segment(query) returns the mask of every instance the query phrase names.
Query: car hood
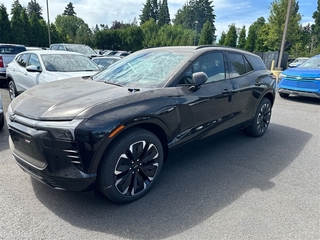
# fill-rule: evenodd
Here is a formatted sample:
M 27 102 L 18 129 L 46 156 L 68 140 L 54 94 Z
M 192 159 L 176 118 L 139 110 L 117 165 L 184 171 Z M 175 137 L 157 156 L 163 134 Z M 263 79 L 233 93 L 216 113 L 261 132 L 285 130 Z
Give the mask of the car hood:
M 320 69 L 303 68 L 297 67 L 298 68 L 288 69 L 286 70 L 282 73 L 288 76 L 293 76 L 307 78 L 319 78 L 320 76 Z
M 39 81 L 39 83 L 44 83 L 51 82 L 57 80 L 61 80 L 69 78 L 83 77 L 87 77 L 91 76 L 101 70 L 97 70 L 99 71 L 89 71 L 71 72 L 52 72 L 46 71 L 48 72 L 43 72 L 43 74 L 41 74 Z
M 74 118 L 82 112 L 90 108 L 100 104 L 105 103 L 105 108 L 112 107 L 113 103 L 121 98 L 131 98 L 135 91 L 128 91 L 128 88 L 108 84 L 101 82 L 94 82 L 90 80 L 84 80 L 77 78 L 67 79 L 63 81 L 54 81 L 49 83 L 38 85 L 29 89 L 20 95 L 11 102 L 11 107 L 15 114 L 16 114 L 37 120 L 70 120 Z M 143 89 L 138 92 L 141 93 Z

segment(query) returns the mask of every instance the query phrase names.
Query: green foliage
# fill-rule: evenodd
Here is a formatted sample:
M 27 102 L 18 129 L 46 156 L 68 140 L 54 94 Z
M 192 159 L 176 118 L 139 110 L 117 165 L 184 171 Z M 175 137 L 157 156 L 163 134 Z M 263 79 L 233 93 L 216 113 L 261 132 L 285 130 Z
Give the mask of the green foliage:
M 87 42 L 88 38 L 88 35 L 92 34 L 91 30 L 85 22 L 80 18 L 76 16 L 62 15 L 58 15 L 55 20 L 55 22 L 56 28 L 60 35 L 64 38 L 63 41 L 67 43 L 75 43 L 76 41 L 80 41 L 85 38 Z M 77 32 L 82 35 L 77 37 Z
M 212 29 L 214 42 L 215 40 L 215 33 L 216 29 L 214 24 L 215 20 L 215 16 L 213 8 L 213 2 L 209 0 L 189 0 L 189 4 L 185 4 L 182 8 L 183 9 L 178 10 L 176 15 L 175 16 L 174 24 L 179 24 L 183 26 L 184 28 L 195 29 L 198 33 L 198 29 L 202 29 L 206 21 L 209 21 Z
M 237 37 L 238 39 L 236 28 L 234 23 L 230 25 L 229 28 L 228 33 L 227 31 L 226 38 L 224 44 L 225 46 L 236 47 L 237 43 Z
M 30 19 L 33 13 L 35 13 L 38 20 L 39 19 L 43 19 L 42 14 L 42 8 L 36 0 L 31 0 L 28 4 L 27 8 L 27 12 Z
M 218 46 L 219 45 L 223 46 L 225 43 L 226 35 L 225 31 L 222 31 L 220 38 L 218 42 Z
M 2 43 L 10 43 L 12 39 L 11 33 L 12 33 L 11 27 L 10 23 L 9 18 L 6 7 L 5 8 L 4 4 L 0 4 L 0 41 Z
M 244 49 L 246 42 L 246 29 L 244 25 L 241 30 L 240 29 L 238 44 L 238 48 L 243 49 Z
M 75 10 L 74 12 L 74 7 L 72 2 L 68 2 L 70 3 L 65 7 L 64 13 L 63 11 L 63 15 L 68 16 L 75 16 L 76 14 Z
M 158 23 L 160 26 L 164 26 L 166 24 L 170 24 L 170 17 L 168 5 L 167 0 L 163 0 L 161 6 L 160 4 L 159 17 Z
M 313 55 L 320 52 L 319 50 L 320 46 L 320 0 L 317 1 L 318 6 L 317 7 L 317 11 L 314 12 L 312 17 L 315 21 L 314 25 L 313 23 L 312 26 L 312 37 L 309 44 L 310 46 L 310 54 Z M 315 50 L 317 51 L 314 51 Z
M 208 19 L 207 21 L 204 25 L 201 31 L 200 39 L 199 41 L 199 45 L 201 45 L 212 44 L 213 42 L 213 31 L 210 23 Z
M 121 49 L 129 51 L 135 51 L 139 50 L 143 48 L 143 41 L 144 35 L 143 37 L 143 32 L 140 27 L 136 26 L 130 26 L 126 28 L 125 28 L 120 31 L 120 35 L 122 46 L 122 48 Z
M 143 43 L 143 47 L 158 46 L 160 44 L 157 38 L 158 38 L 158 34 L 160 27 L 155 23 L 154 19 L 150 19 L 150 20 L 146 22 L 140 26 L 142 30 L 144 37 Z
M 256 47 L 258 39 L 259 36 L 260 40 L 259 38 L 260 45 L 263 45 L 265 40 L 260 38 L 267 37 L 269 33 L 266 31 L 262 31 L 267 35 L 260 34 L 263 32 L 261 32 L 264 27 L 265 23 L 265 19 L 262 17 L 260 17 L 249 27 L 248 34 L 244 48 L 246 50 L 252 52 L 256 50 L 257 52 L 257 47 Z
M 275 0 L 271 3 L 270 10 L 270 14 L 268 19 L 270 26 L 269 36 L 266 40 L 266 44 L 268 45 L 269 49 L 277 51 L 280 49 L 285 23 L 288 5 L 288 0 Z M 297 43 L 300 39 L 299 30 L 299 23 L 301 20 L 301 16 L 298 12 L 299 8 L 298 2 L 296 0 L 292 0 L 292 5 L 290 11 L 290 19 L 286 36 L 287 41 L 293 45 Z

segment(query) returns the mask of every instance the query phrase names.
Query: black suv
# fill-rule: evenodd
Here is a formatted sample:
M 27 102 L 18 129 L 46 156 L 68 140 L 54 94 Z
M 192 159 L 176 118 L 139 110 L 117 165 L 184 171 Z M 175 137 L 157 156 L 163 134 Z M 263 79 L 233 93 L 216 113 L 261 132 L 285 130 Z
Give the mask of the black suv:
M 245 51 L 231 48 L 214 46 L 201 46 L 197 47 L 165 47 L 144 49 L 128 56 L 95 75 L 89 80 L 76 78 L 39 85 L 26 91 L 13 100 L 8 108 L 7 121 L 10 134 L 10 147 L 17 164 L 32 176 L 56 189 L 79 191 L 91 191 L 96 187 L 106 196 L 114 202 L 123 203 L 135 200 L 145 194 L 155 182 L 169 153 L 174 154 L 176 150 L 181 151 L 182 146 L 187 147 L 193 146 L 201 140 L 241 129 L 250 136 L 259 137 L 265 133 L 270 122 L 272 108 L 275 98 L 276 79 L 271 72 L 267 70 L 260 57 Z

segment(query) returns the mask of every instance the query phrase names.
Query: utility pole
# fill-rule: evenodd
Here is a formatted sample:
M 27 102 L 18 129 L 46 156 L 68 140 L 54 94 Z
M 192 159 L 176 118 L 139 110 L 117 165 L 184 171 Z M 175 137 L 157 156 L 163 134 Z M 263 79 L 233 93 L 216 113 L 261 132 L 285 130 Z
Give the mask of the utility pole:
M 292 0 L 289 0 L 288 3 L 287 13 L 286 18 L 284 30 L 283 35 L 281 46 L 279 59 L 278 63 L 277 70 L 281 70 L 281 64 L 284 51 L 284 47 L 286 39 L 286 35 L 289 21 L 291 10 Z
M 49 48 L 51 44 L 50 27 L 49 12 L 49 9 L 48 0 L 46 0 L 47 9 L 47 13 L 48 25 L 48 34 Z

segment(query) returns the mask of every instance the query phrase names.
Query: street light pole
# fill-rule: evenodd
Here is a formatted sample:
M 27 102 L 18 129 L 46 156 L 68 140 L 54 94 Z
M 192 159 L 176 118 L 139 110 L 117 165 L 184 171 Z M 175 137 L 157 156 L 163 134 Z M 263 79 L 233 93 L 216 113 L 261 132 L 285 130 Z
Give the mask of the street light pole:
M 194 22 L 195 28 L 195 34 L 194 43 L 194 47 L 196 45 L 197 31 L 197 27 L 198 21 L 196 21 Z
M 49 9 L 48 0 L 46 0 L 47 9 L 47 13 L 48 25 L 48 34 L 49 46 L 50 48 L 51 43 L 50 28 L 49 12 Z
M 291 11 L 291 4 L 292 0 L 289 0 L 288 3 L 287 13 L 286 18 L 284 30 L 283 35 L 281 46 L 279 59 L 277 68 L 280 69 L 281 67 L 281 63 L 284 51 L 284 47 L 285 43 L 287 30 L 289 21 L 289 19 Z

